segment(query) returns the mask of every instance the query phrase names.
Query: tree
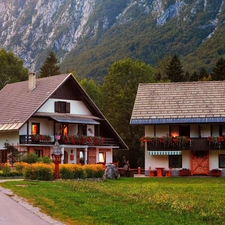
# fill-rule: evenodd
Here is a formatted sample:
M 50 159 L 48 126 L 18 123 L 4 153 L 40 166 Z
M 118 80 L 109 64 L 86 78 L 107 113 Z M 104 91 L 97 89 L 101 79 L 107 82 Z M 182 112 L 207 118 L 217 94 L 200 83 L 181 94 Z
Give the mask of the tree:
M 17 149 L 13 146 L 8 143 L 4 143 L 4 146 L 7 150 L 7 154 L 8 152 L 7 157 L 8 155 L 8 160 L 12 167 L 14 164 L 14 163 L 18 161 L 19 153 Z
M 200 69 L 199 74 L 199 80 L 201 80 L 201 81 L 208 78 L 209 74 L 207 72 L 204 67 Z
M 181 63 L 179 59 L 176 54 L 171 58 L 171 60 L 166 69 L 166 74 L 168 79 L 172 82 L 183 82 L 184 80 L 184 71 L 183 71 Z
M 100 86 L 95 83 L 93 79 L 88 80 L 85 78 L 81 80 L 79 81 L 81 82 L 79 82 L 84 89 L 90 97 L 99 108 L 102 102 L 102 96 L 100 88 Z
M 213 81 L 225 80 L 225 58 L 224 60 L 222 56 L 217 62 L 215 67 L 213 69 L 211 75 Z
M 40 71 L 40 77 L 47 77 L 57 75 L 61 73 L 60 70 L 60 66 L 57 64 L 59 63 L 58 60 L 55 55 L 53 51 L 52 50 L 49 54 L 49 55 L 46 59 L 43 65 L 41 66 Z
M 195 71 L 190 75 L 189 80 L 189 81 L 194 82 L 194 81 L 198 81 L 199 80 L 199 76 L 197 72 Z
M 137 166 L 137 161 L 139 156 L 145 152 L 140 152 L 140 144 L 139 139 L 142 134 L 143 136 L 143 127 L 135 126 L 135 127 L 130 125 L 130 120 L 137 91 L 139 83 L 148 83 L 154 81 L 153 76 L 154 76 L 152 67 L 139 60 L 133 62 L 130 58 L 126 58 L 126 59 L 115 62 L 108 70 L 108 72 L 104 79 L 104 82 L 102 86 L 103 104 L 101 109 L 104 114 L 121 137 L 128 145 L 130 150 L 129 152 L 130 156 L 126 155 L 126 157 L 130 162 L 131 166 L 133 167 Z M 114 151 L 119 153 L 114 156 L 114 160 L 121 160 L 125 153 Z
M 164 55 L 162 59 L 160 60 L 158 60 L 157 65 L 154 69 L 155 79 L 158 81 L 166 81 L 167 79 L 166 75 L 167 69 L 167 68 L 169 65 L 171 59 L 168 54 Z
M 8 52 L 3 48 L 1 49 L 0 50 L 0 89 L 2 89 L 6 84 L 11 83 L 22 81 L 24 81 L 28 79 L 28 69 L 26 69 L 23 65 L 23 61 L 16 56 L 15 56 L 13 52 L 9 51 Z

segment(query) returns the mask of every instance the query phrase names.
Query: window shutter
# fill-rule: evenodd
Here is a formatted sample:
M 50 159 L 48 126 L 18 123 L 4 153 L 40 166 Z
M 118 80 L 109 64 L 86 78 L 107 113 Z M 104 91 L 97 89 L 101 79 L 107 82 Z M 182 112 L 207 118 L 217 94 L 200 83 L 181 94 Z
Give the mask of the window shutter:
M 55 112 L 59 112 L 59 102 L 55 102 Z
M 66 113 L 70 113 L 70 103 L 68 102 L 66 102 Z

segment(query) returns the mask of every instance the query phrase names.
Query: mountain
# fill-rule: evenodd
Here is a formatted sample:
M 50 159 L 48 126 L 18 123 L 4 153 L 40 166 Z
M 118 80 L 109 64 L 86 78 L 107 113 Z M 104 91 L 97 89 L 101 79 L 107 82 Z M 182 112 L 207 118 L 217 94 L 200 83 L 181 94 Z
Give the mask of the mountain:
M 54 51 L 61 63 L 61 72 L 74 71 L 81 77 L 91 77 L 101 84 L 108 68 L 114 61 L 128 57 L 141 60 L 153 66 L 166 54 L 172 55 L 176 53 L 180 58 L 185 70 L 196 71 L 204 67 L 210 72 L 220 57 L 225 56 L 225 7 L 224 0 L 103 0 L 0 0 L 0 43 L 2 47 L 12 51 L 25 61 L 25 66 L 31 70 L 38 72 L 41 65 L 47 56 L 50 50 Z

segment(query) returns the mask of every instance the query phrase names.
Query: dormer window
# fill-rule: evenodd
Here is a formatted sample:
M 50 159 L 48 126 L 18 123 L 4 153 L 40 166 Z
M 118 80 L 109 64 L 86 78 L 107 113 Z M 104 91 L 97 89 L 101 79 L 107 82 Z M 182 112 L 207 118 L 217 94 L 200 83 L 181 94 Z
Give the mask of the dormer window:
M 71 103 L 62 101 L 59 101 L 55 102 L 55 112 L 62 113 L 70 113 L 70 104 Z

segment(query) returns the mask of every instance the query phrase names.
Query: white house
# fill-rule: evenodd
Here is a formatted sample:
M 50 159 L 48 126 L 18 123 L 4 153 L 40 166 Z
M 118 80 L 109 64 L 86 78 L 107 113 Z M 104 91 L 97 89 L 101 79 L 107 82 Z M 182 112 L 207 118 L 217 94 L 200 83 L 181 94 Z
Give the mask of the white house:
M 55 76 L 37 79 L 35 73 L 29 73 L 29 81 L 7 84 L 0 92 L 0 100 L 1 104 L 0 117 L 0 162 L 7 162 L 7 153 L 4 147 L 4 143 L 14 144 L 20 151 L 24 151 L 28 153 L 35 152 L 39 157 L 47 156 L 51 157 L 52 152 L 55 141 L 59 138 L 59 144 L 63 155 L 62 159 L 62 163 L 76 164 L 111 163 L 112 161 L 113 150 L 118 149 L 128 149 L 127 146 L 77 81 L 72 74 L 63 74 Z
M 222 175 L 225 175 L 225 140 L 225 81 L 210 82 L 160 83 L 153 83 L 139 84 L 135 102 L 130 122 L 133 125 L 141 125 L 145 126 L 145 137 L 140 137 L 140 141 L 145 145 L 145 175 L 151 175 L 148 170 L 157 170 L 160 174 L 160 169 L 165 176 L 165 171 L 172 170 L 172 176 L 179 175 L 178 171 L 184 168 L 189 169 L 192 175 L 210 175 L 212 169 L 219 169 L 223 171 Z

